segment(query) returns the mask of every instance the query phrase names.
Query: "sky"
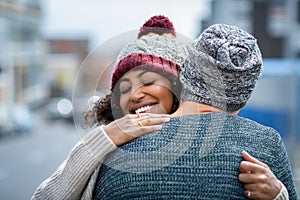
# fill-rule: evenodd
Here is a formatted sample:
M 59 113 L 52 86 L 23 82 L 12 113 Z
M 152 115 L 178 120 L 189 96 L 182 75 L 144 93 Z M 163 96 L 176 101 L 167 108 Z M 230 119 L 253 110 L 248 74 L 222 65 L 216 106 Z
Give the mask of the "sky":
M 189 0 L 185 1 L 181 0 L 153 0 L 149 1 L 141 0 L 70 0 L 43 0 L 43 21 L 41 30 L 44 35 L 48 37 L 58 37 L 69 38 L 88 37 L 91 41 L 92 47 L 98 45 L 111 38 L 119 34 L 130 31 L 137 30 L 142 26 L 145 21 L 154 15 L 165 15 L 173 22 L 176 32 L 193 39 L 199 34 L 200 19 L 208 14 L 207 0 Z

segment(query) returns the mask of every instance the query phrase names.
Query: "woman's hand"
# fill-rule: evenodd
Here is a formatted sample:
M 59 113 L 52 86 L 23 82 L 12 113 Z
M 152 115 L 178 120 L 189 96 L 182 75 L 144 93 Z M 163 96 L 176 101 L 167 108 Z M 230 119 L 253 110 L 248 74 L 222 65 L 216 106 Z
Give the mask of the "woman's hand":
M 244 185 L 244 195 L 249 199 L 262 199 L 266 200 L 270 199 L 274 199 L 281 190 L 281 184 L 280 182 L 265 163 L 263 163 L 248 154 L 248 153 L 243 150 L 242 155 L 245 160 L 240 163 L 240 170 L 239 179 Z
M 115 144 L 117 146 L 119 146 L 128 142 L 134 139 L 135 138 L 145 134 L 148 133 L 159 130 L 162 128 L 162 124 L 170 121 L 170 115 L 166 114 L 157 114 L 147 113 L 144 113 L 140 114 L 129 114 L 121 118 L 116 120 L 105 126 L 104 125 L 104 129 L 107 134 Z

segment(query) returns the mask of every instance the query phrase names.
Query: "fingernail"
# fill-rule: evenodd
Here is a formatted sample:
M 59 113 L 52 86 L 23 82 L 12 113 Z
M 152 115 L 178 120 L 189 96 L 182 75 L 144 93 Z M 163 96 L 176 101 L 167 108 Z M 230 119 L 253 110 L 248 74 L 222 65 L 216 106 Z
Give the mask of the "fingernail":
M 157 125 L 155 126 L 156 130 L 161 130 L 162 129 L 162 125 Z
M 170 121 L 170 118 L 164 118 L 166 119 L 163 121 L 168 122 Z

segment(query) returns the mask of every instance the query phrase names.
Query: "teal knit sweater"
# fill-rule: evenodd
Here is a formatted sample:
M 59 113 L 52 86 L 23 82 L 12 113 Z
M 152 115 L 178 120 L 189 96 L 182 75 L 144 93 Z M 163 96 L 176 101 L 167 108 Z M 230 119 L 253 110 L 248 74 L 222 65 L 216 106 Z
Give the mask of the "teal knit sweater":
M 146 135 L 126 144 L 108 156 L 99 173 L 93 195 L 93 199 L 209 199 L 246 199 L 243 195 L 243 185 L 238 181 L 239 165 L 242 160 L 241 151 L 245 150 L 268 165 L 279 180 L 286 186 L 291 199 L 297 199 L 297 195 L 289 161 L 284 144 L 279 134 L 273 129 L 259 124 L 251 120 L 222 113 L 214 113 L 199 115 L 190 115 L 172 118 L 170 123 L 166 124 L 161 131 Z

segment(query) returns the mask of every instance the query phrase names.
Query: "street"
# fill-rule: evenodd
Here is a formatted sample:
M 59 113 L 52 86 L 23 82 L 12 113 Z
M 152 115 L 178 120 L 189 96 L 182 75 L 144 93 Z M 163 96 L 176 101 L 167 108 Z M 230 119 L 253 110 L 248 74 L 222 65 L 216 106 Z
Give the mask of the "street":
M 30 199 L 34 191 L 39 184 L 53 173 L 63 161 L 66 157 L 71 149 L 79 139 L 74 125 L 73 124 L 60 121 L 45 121 L 41 119 L 36 120 L 34 128 L 31 132 L 19 134 L 0 139 L 0 195 L 2 200 L 23 200 Z M 37 119 L 40 116 L 36 116 Z

